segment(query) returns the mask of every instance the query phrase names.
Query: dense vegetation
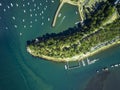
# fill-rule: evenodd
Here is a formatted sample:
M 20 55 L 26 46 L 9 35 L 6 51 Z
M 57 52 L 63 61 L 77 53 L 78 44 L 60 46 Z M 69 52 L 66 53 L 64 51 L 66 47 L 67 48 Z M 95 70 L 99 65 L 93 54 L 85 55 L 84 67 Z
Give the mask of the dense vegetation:
M 91 49 L 99 44 L 103 44 L 104 42 L 110 43 L 111 43 L 111 39 L 113 42 L 117 36 L 120 36 L 120 18 L 118 18 L 118 11 L 120 14 L 120 6 L 118 5 L 114 6 L 113 4 L 108 1 L 106 2 L 101 2 L 100 4 L 94 12 L 90 12 L 88 15 L 86 12 L 86 17 L 88 18 L 84 21 L 84 25 L 80 24 L 80 23 L 76 26 L 74 28 L 70 28 L 67 30 L 58 34 L 55 34 L 55 33 L 43 35 L 43 36 L 31 41 L 27 41 L 27 47 L 32 51 L 31 53 L 32 55 L 41 57 L 41 55 L 43 55 L 58 58 L 65 58 L 72 57 L 76 55 L 79 55 L 84 54 L 91 51 Z

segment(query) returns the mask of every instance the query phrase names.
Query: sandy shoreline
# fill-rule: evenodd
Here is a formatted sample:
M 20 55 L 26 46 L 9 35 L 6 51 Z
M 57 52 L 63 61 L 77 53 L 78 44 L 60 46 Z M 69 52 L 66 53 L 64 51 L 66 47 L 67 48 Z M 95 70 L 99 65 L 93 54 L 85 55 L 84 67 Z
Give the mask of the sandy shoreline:
M 43 55 L 39 56 L 37 56 L 33 55 L 31 50 L 27 47 L 27 52 L 31 54 L 35 57 L 41 58 L 47 60 L 58 62 L 66 62 L 71 61 L 69 62 L 74 61 L 78 61 L 79 59 L 79 61 L 91 56 L 95 55 L 96 54 L 109 48 L 110 48 L 115 45 L 120 44 L 120 41 L 117 41 L 111 44 L 107 44 L 109 45 L 103 46 L 103 47 L 96 50 L 92 52 L 88 52 L 87 54 L 79 55 L 73 56 L 75 57 L 67 58 L 56 58 Z

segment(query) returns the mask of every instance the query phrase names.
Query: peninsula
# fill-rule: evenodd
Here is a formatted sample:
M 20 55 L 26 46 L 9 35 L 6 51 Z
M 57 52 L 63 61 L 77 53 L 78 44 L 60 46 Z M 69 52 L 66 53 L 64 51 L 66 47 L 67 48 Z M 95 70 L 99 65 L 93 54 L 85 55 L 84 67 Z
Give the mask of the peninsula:
M 100 51 L 108 48 L 116 44 L 120 43 L 120 4 L 118 3 L 114 3 L 113 0 L 102 0 L 104 1 L 94 3 L 89 7 L 86 6 L 84 13 L 86 19 L 84 20 L 82 24 L 80 23 L 76 26 L 65 31 L 58 33 L 59 34 L 53 33 L 44 35 L 41 37 L 37 37 L 36 39 L 27 41 L 27 51 L 32 55 L 36 57 L 43 58 L 47 60 L 53 60 L 51 61 L 61 62 L 74 61 L 81 60 L 96 53 Z M 82 2 L 79 4 L 84 5 L 88 5 L 87 2 L 83 4 Z M 54 19 L 55 20 L 53 24 L 54 27 L 56 20 L 57 15 Z M 78 0 L 64 0 L 67 1 L 80 1 Z M 89 0 L 90 2 L 95 1 L 93 0 Z M 79 0 L 82 1 L 88 1 L 86 0 Z M 79 6 L 77 2 L 76 4 Z

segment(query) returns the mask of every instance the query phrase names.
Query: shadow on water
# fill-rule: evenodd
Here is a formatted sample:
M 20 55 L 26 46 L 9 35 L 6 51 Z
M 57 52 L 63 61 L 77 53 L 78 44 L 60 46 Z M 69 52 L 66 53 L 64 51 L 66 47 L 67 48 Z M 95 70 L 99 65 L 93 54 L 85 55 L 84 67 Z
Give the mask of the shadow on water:
M 107 79 L 110 73 L 109 71 L 104 71 L 106 72 L 102 72 L 98 74 L 97 74 L 93 77 L 91 79 L 86 86 L 85 90 L 103 90 L 105 80 Z
M 103 71 L 94 75 L 94 76 L 90 78 L 90 79 L 87 83 L 84 90 L 120 90 L 120 85 L 119 87 L 120 80 L 119 76 L 120 72 L 120 67 L 118 68 L 111 69 L 108 71 Z

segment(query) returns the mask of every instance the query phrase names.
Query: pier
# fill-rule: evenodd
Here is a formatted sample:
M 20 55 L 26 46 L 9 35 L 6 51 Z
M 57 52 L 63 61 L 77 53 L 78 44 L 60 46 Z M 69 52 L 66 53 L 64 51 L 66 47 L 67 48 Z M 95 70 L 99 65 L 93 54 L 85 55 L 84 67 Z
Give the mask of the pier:
M 65 65 L 65 70 L 69 70 L 74 69 L 81 67 L 81 64 L 79 60 L 78 63 L 79 64 L 72 66 L 70 66 L 68 60 L 67 63 Z
M 87 61 L 88 65 L 92 64 L 99 60 L 100 59 L 93 59 L 92 61 L 87 58 Z
M 72 65 L 74 66 L 69 65 L 69 61 L 67 61 L 64 67 L 66 71 L 67 70 L 76 69 L 76 68 L 85 67 L 86 65 L 90 65 L 95 63 L 95 62 L 99 60 L 100 59 L 96 59 L 90 60 L 89 61 L 88 57 L 86 61 L 84 60 L 79 61 L 79 59 L 77 63 L 79 64 L 76 65 Z

